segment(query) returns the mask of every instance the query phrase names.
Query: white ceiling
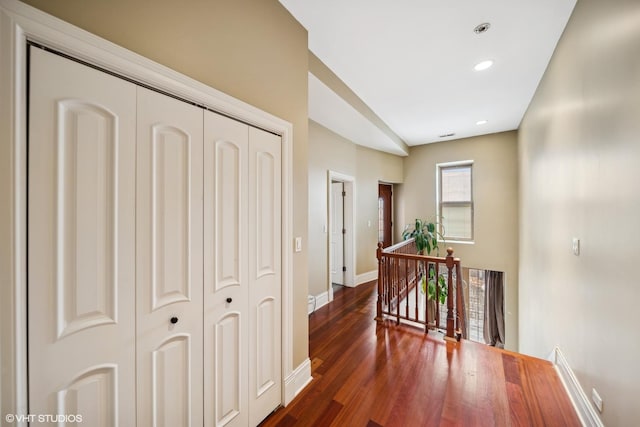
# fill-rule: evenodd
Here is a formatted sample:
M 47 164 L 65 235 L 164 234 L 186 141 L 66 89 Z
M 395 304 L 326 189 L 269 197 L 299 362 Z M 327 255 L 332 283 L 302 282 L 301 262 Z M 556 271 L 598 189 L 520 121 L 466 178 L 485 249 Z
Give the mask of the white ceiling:
M 408 154 L 386 134 L 372 123 L 362 114 L 334 92 L 313 74 L 309 73 L 309 117 L 340 135 L 352 141 L 363 141 L 362 145 L 378 150 L 404 156 Z
M 543 74 L 575 4 L 575 0 L 279 0 L 309 32 L 309 49 L 348 86 L 409 146 L 517 129 Z M 340 97 L 326 93 L 330 89 L 310 74 L 309 112 L 312 119 L 357 143 L 397 154 L 406 154 L 389 137 L 369 140 L 366 135 L 376 131 L 362 127 L 376 126 L 366 120 L 346 120 Z M 474 71 L 474 64 L 487 59 L 494 60 L 494 66 L 484 71 Z M 484 34 L 475 34 L 474 28 L 485 21 L 492 25 Z M 488 120 L 485 125 L 476 125 L 479 120 Z M 439 135 L 456 133 L 445 139 Z

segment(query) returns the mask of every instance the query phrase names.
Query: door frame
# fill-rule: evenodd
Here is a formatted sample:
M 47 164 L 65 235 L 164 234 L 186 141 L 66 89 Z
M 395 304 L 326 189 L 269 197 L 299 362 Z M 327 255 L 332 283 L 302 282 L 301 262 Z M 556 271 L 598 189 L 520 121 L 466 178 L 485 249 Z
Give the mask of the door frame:
M 328 256 L 327 263 L 327 289 L 329 302 L 333 300 L 333 293 L 331 273 L 331 262 L 333 254 L 331 248 L 332 210 L 333 204 L 331 182 L 343 182 L 346 194 L 344 201 L 344 227 L 346 231 L 344 235 L 344 251 L 343 253 L 346 270 L 344 277 L 344 286 L 351 287 L 356 287 L 355 273 L 355 178 L 351 176 L 334 171 L 328 169 L 327 176 L 327 252 Z
M 116 74 L 164 91 L 281 136 L 282 148 L 282 342 L 283 405 L 287 405 L 312 378 L 308 356 L 298 367 L 293 367 L 293 252 L 289 242 L 293 242 L 293 125 L 288 122 L 153 61 L 30 6 L 15 0 L 0 0 L 0 111 L 0 199 L 6 201 L 0 209 L 0 286 L 0 363 L 3 367 L 0 394 L 2 398 L 1 413 L 28 414 L 27 360 L 27 130 L 27 86 L 28 42 L 33 42 L 68 55 Z

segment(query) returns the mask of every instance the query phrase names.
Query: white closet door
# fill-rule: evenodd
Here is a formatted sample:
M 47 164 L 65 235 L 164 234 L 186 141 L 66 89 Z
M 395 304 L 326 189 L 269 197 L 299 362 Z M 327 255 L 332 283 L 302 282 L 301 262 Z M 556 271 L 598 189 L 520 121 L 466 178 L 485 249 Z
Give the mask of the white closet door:
M 202 264 L 202 145 L 203 111 L 196 107 L 142 88 L 138 88 L 137 184 L 136 243 L 137 267 L 137 366 L 138 426 L 201 426 L 203 422 L 202 337 Z
M 84 425 L 99 426 L 135 426 L 135 251 L 135 136 L 135 85 L 37 48 L 31 48 L 30 77 L 28 195 L 28 281 L 29 409 L 31 414 L 80 414 Z
M 248 126 L 231 119 L 209 112 L 205 112 L 204 161 L 204 313 L 204 332 L 205 426 L 248 426 L 248 369 L 248 303 L 247 244 L 249 240 L 247 199 L 248 189 Z
M 254 128 L 249 128 L 249 199 L 248 203 L 249 215 L 249 314 L 249 391 L 250 425 L 256 425 L 274 410 L 282 401 L 281 336 L 281 157 L 281 140 L 279 136 Z

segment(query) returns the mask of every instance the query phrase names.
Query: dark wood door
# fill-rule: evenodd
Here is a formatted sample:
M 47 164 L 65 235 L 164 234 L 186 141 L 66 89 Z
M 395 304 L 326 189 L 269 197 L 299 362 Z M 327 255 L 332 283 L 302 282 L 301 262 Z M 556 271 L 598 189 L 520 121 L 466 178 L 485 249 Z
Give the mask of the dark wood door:
M 379 232 L 379 241 L 383 243 L 383 247 L 391 246 L 392 242 L 392 185 L 388 184 L 379 184 L 379 226 L 378 224 Z

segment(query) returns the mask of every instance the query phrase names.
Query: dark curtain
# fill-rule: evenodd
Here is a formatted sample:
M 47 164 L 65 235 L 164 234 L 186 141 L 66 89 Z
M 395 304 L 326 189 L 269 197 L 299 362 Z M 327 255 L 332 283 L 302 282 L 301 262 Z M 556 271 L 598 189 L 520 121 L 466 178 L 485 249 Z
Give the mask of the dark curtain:
M 504 273 L 490 270 L 485 270 L 485 308 L 484 331 L 484 338 L 486 343 L 499 348 L 504 348 L 505 337 L 504 326 Z

